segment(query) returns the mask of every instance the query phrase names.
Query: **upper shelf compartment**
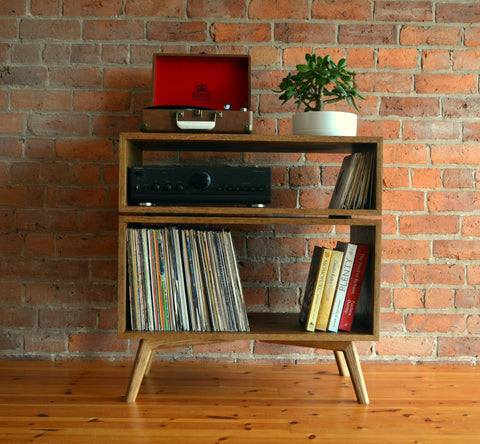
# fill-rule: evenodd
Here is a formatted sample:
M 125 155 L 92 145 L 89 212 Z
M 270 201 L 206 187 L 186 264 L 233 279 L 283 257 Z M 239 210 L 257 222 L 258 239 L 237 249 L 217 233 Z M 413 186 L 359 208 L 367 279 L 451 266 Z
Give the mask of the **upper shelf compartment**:
M 297 217 L 310 216 L 377 216 L 381 214 L 383 147 L 382 139 L 375 137 L 330 137 L 308 136 L 266 136 L 235 134 L 175 133 L 134 133 L 120 133 L 119 158 L 119 212 L 126 214 L 207 214 L 214 215 L 227 214 L 231 215 L 287 216 Z M 329 153 L 347 155 L 357 152 L 371 152 L 375 153 L 373 187 L 373 203 L 371 208 L 359 210 L 343 209 L 328 209 L 328 206 L 319 206 L 318 208 L 288 207 L 278 205 L 273 202 L 262 208 L 251 208 L 244 205 L 212 205 L 208 204 L 198 205 L 158 205 L 150 207 L 128 205 L 127 197 L 127 186 L 128 168 L 135 165 L 143 165 L 145 160 L 144 151 L 170 152 L 185 152 L 276 153 Z

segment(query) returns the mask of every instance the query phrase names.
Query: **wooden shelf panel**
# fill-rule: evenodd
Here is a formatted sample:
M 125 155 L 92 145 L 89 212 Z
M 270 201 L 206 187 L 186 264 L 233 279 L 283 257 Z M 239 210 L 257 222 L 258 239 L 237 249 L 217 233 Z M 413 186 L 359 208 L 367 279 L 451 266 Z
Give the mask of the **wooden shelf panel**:
M 318 344 L 326 342 L 374 341 L 378 339 L 378 335 L 371 331 L 358 330 L 350 332 L 340 332 L 336 333 L 326 332 L 306 332 L 300 325 L 298 319 L 298 313 L 248 313 L 251 331 L 248 332 L 157 332 L 119 331 L 119 336 L 123 338 L 138 339 L 155 339 L 167 346 L 178 346 L 179 344 L 228 342 L 242 340 L 256 340 L 266 342 L 303 345 L 309 347 L 314 347 Z

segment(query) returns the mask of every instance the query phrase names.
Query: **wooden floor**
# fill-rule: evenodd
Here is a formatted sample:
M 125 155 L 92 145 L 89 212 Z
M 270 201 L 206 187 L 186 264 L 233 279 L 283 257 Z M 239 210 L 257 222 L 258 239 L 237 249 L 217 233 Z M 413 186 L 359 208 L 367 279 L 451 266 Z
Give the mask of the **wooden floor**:
M 371 405 L 358 404 L 349 378 L 338 376 L 336 365 L 315 366 L 311 365 L 277 366 L 233 364 L 174 364 L 154 363 L 140 390 L 136 403 L 126 404 L 123 399 L 133 363 L 70 362 L 66 363 L 0 361 L 0 443 L 80 443 L 85 444 L 108 443 L 278 443 L 315 442 L 340 444 L 347 443 L 480 443 L 480 369 L 475 367 L 364 365 L 363 369 Z

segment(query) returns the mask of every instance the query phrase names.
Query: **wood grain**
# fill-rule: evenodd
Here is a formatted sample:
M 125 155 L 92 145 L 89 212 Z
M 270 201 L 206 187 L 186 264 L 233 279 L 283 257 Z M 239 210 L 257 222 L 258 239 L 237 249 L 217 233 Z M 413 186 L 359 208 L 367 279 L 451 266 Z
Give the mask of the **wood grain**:
M 285 365 L 185 363 L 153 363 L 149 376 L 145 378 L 137 404 L 123 403 L 123 395 L 133 363 L 85 362 L 25 362 L 3 361 L 0 365 L 0 436 L 5 443 L 119 443 L 291 443 L 304 442 L 373 444 L 396 443 L 477 443 L 480 417 L 480 371 L 477 367 L 363 365 L 371 399 L 370 406 L 357 404 L 352 395 L 351 379 L 339 377 L 336 365 Z

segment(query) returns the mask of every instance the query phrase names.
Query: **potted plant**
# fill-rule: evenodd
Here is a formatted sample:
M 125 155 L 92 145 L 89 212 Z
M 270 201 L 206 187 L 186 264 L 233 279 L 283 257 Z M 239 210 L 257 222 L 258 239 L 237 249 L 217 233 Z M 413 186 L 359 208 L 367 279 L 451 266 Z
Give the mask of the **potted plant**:
M 283 104 L 293 98 L 299 109 L 303 104 L 305 113 L 296 113 L 293 117 L 293 133 L 306 135 L 355 136 L 357 125 L 357 115 L 353 113 L 336 111 L 324 111 L 325 105 L 344 100 L 358 110 L 355 99 L 364 99 L 353 84 L 356 73 L 346 70 L 346 61 L 343 57 L 336 65 L 328 54 L 323 58 L 314 54 L 305 54 L 306 64 L 300 64 L 296 67 L 298 72 L 294 74 L 290 73 L 280 82 L 278 93 L 282 93 L 279 97 Z

